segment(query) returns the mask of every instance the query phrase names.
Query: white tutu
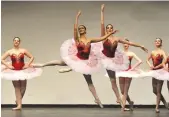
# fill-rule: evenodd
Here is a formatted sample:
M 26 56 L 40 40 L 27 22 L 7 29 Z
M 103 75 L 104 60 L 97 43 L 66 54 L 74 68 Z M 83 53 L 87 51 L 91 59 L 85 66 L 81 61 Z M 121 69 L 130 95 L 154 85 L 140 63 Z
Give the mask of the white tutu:
M 143 70 L 139 69 L 135 69 L 133 70 L 129 71 L 131 70 L 125 71 L 116 72 L 116 77 L 122 77 L 135 78 L 139 78 L 144 77 L 145 72 Z
M 159 69 L 157 70 L 151 70 L 147 72 L 146 72 L 142 75 L 145 77 L 154 77 L 155 79 L 162 80 L 168 80 L 169 82 L 169 72 L 163 69 Z
M 1 65 L 1 78 L 7 80 L 25 80 L 32 79 L 41 75 L 42 73 L 42 69 L 40 68 L 33 68 L 33 67 L 22 70 L 12 70 L 5 67 L 7 66 Z
M 127 71 L 120 71 L 116 72 L 116 77 L 121 77 L 134 78 L 138 78 L 145 77 L 145 72 L 143 70 L 139 69 L 137 69 L 130 71 L 131 70 Z M 104 76 L 109 77 L 107 73 L 106 74 L 106 75 Z
M 112 58 L 105 56 L 102 52 L 102 51 L 101 49 L 100 56 L 101 62 L 104 68 L 108 70 L 117 71 L 123 71 L 127 69 L 128 69 L 129 63 L 128 57 L 124 52 L 119 49 L 119 48 L 120 47 L 116 48 L 115 55 L 116 56 Z
M 75 71 L 83 74 L 91 74 L 95 72 L 98 72 L 99 69 L 101 69 L 101 65 L 94 51 L 93 50 L 92 48 L 90 52 L 89 59 L 87 60 L 82 60 L 75 55 L 78 53 L 78 52 L 76 44 L 74 43 L 74 39 L 72 42 L 72 39 L 68 39 L 70 40 L 66 40 L 62 45 L 60 49 L 61 56 L 65 63 Z

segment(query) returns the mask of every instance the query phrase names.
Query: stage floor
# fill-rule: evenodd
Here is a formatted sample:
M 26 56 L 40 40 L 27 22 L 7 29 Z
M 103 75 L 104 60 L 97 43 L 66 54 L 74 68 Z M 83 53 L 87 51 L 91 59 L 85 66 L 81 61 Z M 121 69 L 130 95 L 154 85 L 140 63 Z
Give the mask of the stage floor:
M 119 108 L 107 108 L 103 109 L 97 108 L 23 108 L 23 110 L 21 111 L 12 111 L 11 108 L 2 108 L 1 111 L 1 117 L 169 117 L 169 110 L 165 109 L 161 109 L 161 112 L 157 114 L 158 113 L 155 113 L 154 109 L 149 109 L 151 108 L 146 109 L 142 108 L 140 109 L 136 109 L 132 112 L 128 111 L 129 112 L 121 112 Z

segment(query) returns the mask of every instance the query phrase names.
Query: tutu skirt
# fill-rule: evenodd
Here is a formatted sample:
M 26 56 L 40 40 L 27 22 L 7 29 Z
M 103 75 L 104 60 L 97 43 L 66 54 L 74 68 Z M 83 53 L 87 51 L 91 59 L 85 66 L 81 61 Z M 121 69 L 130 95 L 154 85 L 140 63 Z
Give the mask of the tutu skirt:
M 168 80 L 169 82 L 169 72 L 163 69 L 160 69 L 156 70 L 151 70 L 147 72 L 146 72 L 142 75 L 145 77 L 152 77 L 158 80 Z
M 120 71 L 116 72 L 116 77 L 121 77 L 134 78 L 138 78 L 145 77 L 145 72 L 143 70 L 139 69 L 135 69 L 133 70 L 129 71 L 131 70 L 125 71 Z M 109 77 L 107 73 L 106 74 L 106 75 L 104 76 Z
M 74 41 L 75 40 L 70 39 L 68 40 L 66 40 L 61 46 L 60 50 L 61 56 L 64 62 L 75 71 L 80 73 L 88 75 L 93 73 L 96 72 L 101 69 L 101 65 L 99 60 L 98 59 L 97 54 L 95 54 L 94 48 L 90 47 L 92 48 L 89 55 L 89 59 L 85 60 L 83 60 L 77 57 L 76 55 L 78 52 L 77 47 Z
M 104 68 L 108 70 L 117 71 L 123 71 L 127 69 L 128 69 L 129 63 L 128 57 L 124 52 L 119 49 L 121 48 L 117 48 L 115 52 L 115 57 L 112 58 L 110 57 L 105 56 L 102 52 L 103 48 L 101 51 L 100 49 L 99 55 L 100 60 L 101 58 L 101 62 Z M 98 46 L 99 48 L 99 45 Z
M 132 70 L 124 71 L 116 72 L 116 77 L 121 77 L 134 78 L 139 78 L 144 77 L 145 72 L 143 70 L 139 69 L 136 69 Z
M 20 70 L 12 70 L 5 67 L 7 66 L 1 65 L 1 78 L 7 80 L 25 80 L 32 79 L 41 75 L 43 71 L 41 68 L 35 68 L 31 67 L 26 69 Z

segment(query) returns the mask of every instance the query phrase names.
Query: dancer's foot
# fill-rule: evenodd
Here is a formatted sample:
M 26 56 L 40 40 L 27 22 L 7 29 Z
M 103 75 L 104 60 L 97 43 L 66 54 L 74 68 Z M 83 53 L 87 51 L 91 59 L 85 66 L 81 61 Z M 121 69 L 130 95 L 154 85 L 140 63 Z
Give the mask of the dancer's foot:
M 21 110 L 21 106 L 17 106 L 17 107 L 11 109 L 14 110 Z
M 121 100 L 120 98 L 115 101 L 120 104 Z
M 156 113 L 160 113 L 160 110 L 159 109 L 155 109 Z
M 165 105 L 165 106 L 169 111 L 169 103 L 168 101 Z
M 72 71 L 72 69 L 70 68 L 65 68 L 57 70 L 60 72 L 58 73 L 63 73 Z
M 120 104 L 123 109 L 124 107 L 124 106 L 123 102 L 120 98 L 115 101 Z
M 133 111 L 134 109 L 133 110 L 134 106 L 133 108 L 134 104 L 134 102 L 132 101 L 130 101 L 129 105 L 130 103 L 130 110 Z
M 16 106 L 17 105 L 17 101 L 15 101 Z
M 101 107 L 99 108 L 104 108 L 100 100 L 98 98 L 97 100 L 93 101 Z
M 120 110 L 125 111 L 129 111 L 131 110 L 127 108 L 123 108 Z

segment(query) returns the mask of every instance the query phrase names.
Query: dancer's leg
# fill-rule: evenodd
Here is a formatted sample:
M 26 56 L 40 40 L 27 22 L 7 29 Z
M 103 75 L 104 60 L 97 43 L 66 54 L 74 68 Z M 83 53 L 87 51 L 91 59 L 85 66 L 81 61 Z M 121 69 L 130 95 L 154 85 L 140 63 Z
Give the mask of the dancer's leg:
M 102 109 L 103 107 L 103 105 L 102 105 L 100 100 L 98 96 L 95 88 L 92 81 L 91 76 L 92 75 L 84 75 L 86 74 L 83 75 L 88 85 L 89 89 L 94 97 L 95 99 L 95 103 L 97 103 Z

